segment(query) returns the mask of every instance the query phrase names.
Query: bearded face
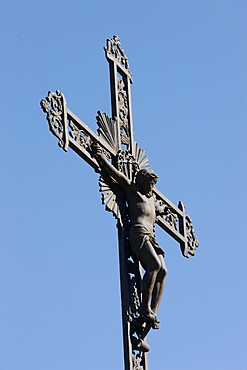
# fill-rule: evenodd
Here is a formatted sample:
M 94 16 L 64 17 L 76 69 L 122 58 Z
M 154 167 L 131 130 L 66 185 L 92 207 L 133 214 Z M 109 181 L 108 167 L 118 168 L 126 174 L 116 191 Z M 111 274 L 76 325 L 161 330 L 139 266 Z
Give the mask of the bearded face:
M 151 197 L 153 193 L 153 189 L 158 179 L 158 177 L 152 170 L 148 169 L 144 169 L 139 171 L 136 177 L 136 183 L 141 193 L 146 195 L 149 197 Z

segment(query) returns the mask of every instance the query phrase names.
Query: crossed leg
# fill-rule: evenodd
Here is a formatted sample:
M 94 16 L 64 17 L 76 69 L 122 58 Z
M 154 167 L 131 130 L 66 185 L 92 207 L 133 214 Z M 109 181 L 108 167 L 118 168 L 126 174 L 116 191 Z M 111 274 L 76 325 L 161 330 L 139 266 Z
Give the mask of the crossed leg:
M 160 259 L 161 267 L 158 273 L 157 272 L 156 280 L 153 291 L 152 296 L 151 304 L 151 308 L 155 315 L 157 314 L 158 309 L 161 302 L 162 297 L 164 290 L 165 285 L 165 281 L 167 274 L 167 270 L 164 258 L 162 255 L 158 255 L 159 259 Z
M 142 304 L 140 308 L 141 314 L 147 317 L 151 317 L 152 315 L 156 315 L 158 308 L 160 304 L 163 292 L 164 291 L 165 279 L 167 272 L 166 266 L 162 255 L 157 255 L 150 241 L 146 241 L 141 250 L 139 255 L 140 261 L 145 270 L 145 273 L 143 279 L 143 289 Z

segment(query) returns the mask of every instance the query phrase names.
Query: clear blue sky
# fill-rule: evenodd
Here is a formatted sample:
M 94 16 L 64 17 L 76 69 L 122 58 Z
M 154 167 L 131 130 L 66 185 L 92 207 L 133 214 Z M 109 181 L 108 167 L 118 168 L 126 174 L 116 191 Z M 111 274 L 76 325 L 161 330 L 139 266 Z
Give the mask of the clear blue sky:
M 247 370 L 246 279 L 246 181 L 247 63 L 246 32 L 247 4 L 245 0 L 101 1 L 97 0 L 69 1 L 2 0 L 0 7 L 1 51 L 0 67 L 1 135 L 1 171 L 0 328 L 0 370 L 122 370 L 123 363 L 116 220 L 101 205 L 97 174 L 71 150 L 66 154 L 57 145 L 57 141 L 50 132 L 39 102 L 51 90 L 59 89 L 65 94 L 69 108 L 95 131 L 97 109 L 110 114 L 109 75 L 103 49 L 106 39 L 118 34 L 128 58 L 134 78 L 132 90 L 135 138 L 148 155 L 151 167 L 159 174 L 158 188 L 175 203 L 182 199 L 193 222 L 200 244 L 195 257 L 188 260 L 181 256 L 178 244 L 157 228 L 158 240 L 166 251 L 166 260 L 169 271 L 165 294 L 159 312 L 161 329 L 149 334 L 151 349 L 149 356 L 149 370 Z

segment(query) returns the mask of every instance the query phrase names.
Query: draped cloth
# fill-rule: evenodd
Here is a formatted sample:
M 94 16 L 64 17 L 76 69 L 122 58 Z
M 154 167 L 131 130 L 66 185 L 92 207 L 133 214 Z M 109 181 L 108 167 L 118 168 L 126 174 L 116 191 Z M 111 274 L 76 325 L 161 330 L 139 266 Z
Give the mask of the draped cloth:
M 140 252 L 144 245 L 146 241 L 149 241 L 153 247 L 157 255 L 161 255 L 165 256 L 165 253 L 158 243 L 155 234 L 146 229 L 143 225 L 139 224 L 138 224 L 131 226 L 129 234 L 131 247 L 132 252 L 137 256 L 138 260 L 139 258 Z

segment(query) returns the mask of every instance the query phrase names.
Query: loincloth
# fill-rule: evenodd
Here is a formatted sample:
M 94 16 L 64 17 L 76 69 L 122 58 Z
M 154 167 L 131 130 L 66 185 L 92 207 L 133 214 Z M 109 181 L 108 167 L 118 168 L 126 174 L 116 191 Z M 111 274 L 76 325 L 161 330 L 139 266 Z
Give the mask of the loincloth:
M 165 253 L 158 243 L 156 238 L 154 234 L 149 231 L 142 225 L 136 224 L 131 227 L 130 230 L 129 234 L 131 247 L 132 252 L 139 258 L 139 255 L 142 248 L 146 241 L 149 241 L 153 247 L 157 255 L 165 255 Z

